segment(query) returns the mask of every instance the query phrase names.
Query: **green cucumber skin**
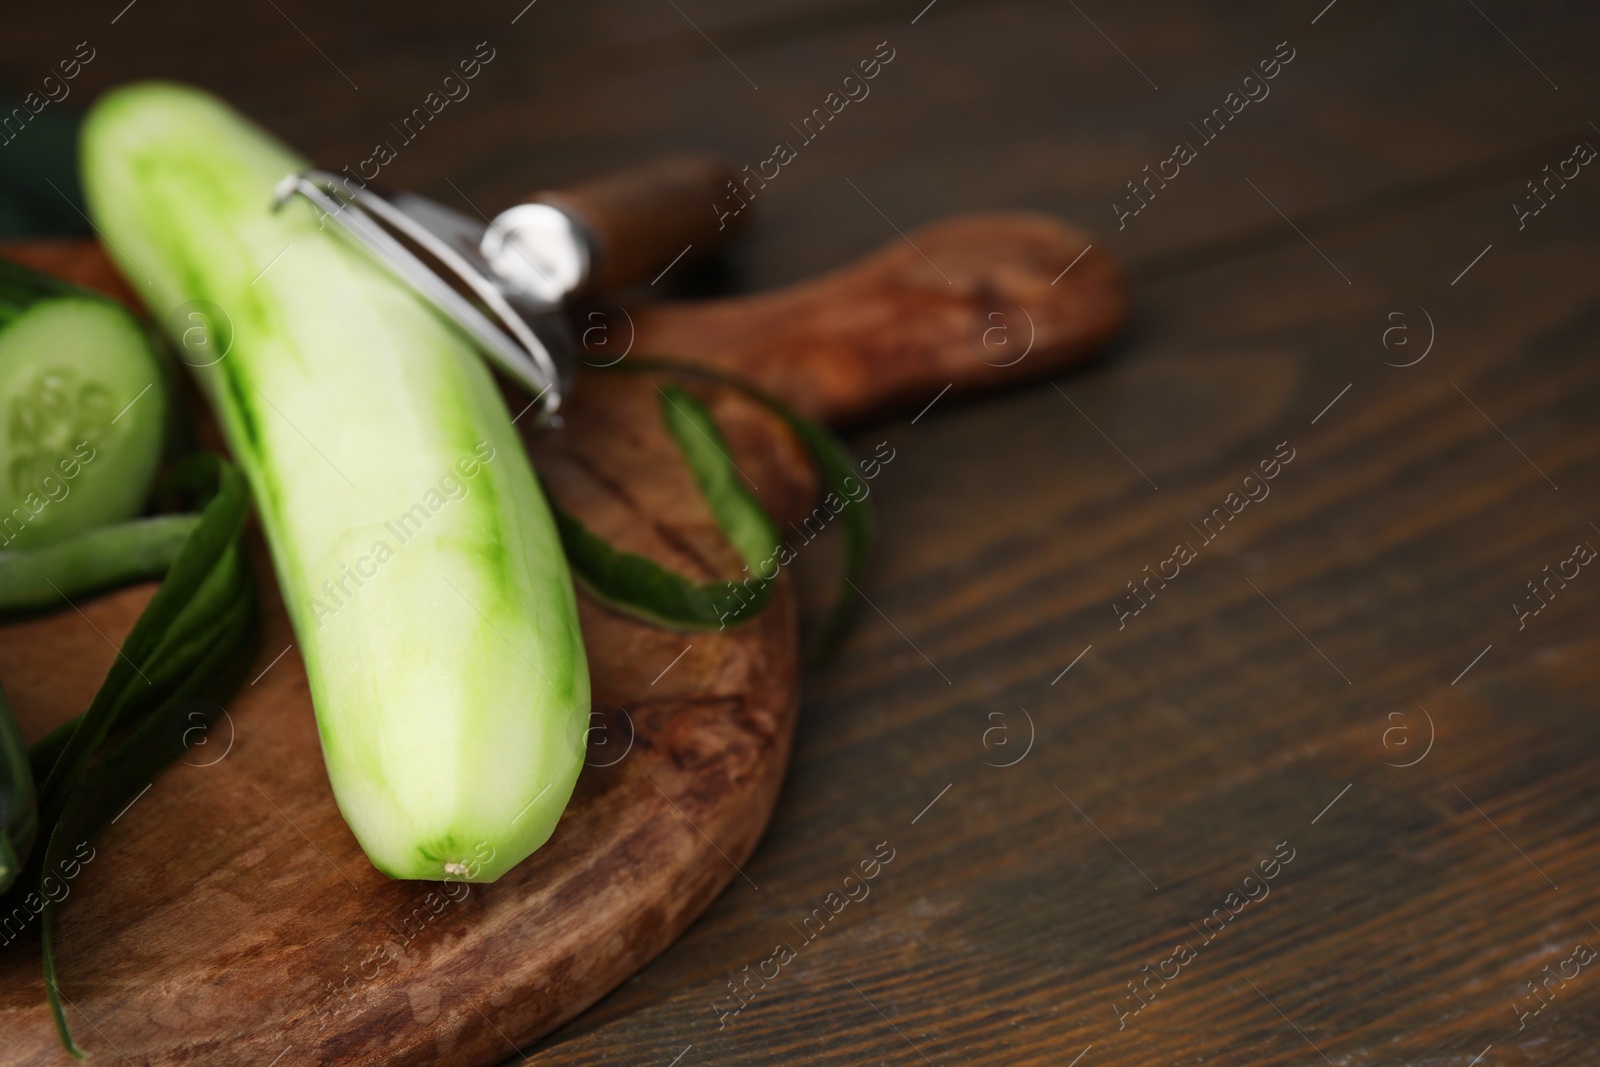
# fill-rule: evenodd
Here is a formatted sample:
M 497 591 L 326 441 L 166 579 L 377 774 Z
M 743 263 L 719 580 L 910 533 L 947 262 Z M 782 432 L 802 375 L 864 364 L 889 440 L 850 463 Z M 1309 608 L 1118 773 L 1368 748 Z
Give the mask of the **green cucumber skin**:
M 33 782 L 27 749 L 18 726 L 10 710 L 4 691 L 0 688 L 0 896 L 4 895 L 21 872 L 34 843 L 38 825 Z
M 329 776 L 341 811 L 375 867 L 394 878 L 494 880 L 541 845 L 553 830 L 581 769 L 589 707 L 589 682 L 572 584 L 549 510 L 493 380 L 471 345 L 362 253 L 326 229 L 302 200 L 271 212 L 274 185 L 305 163 L 210 95 L 181 86 L 150 82 L 117 90 L 96 104 L 82 133 L 84 182 L 92 213 L 158 321 L 189 301 L 208 300 L 232 319 L 232 347 L 220 361 L 195 371 L 252 490 L 309 679 Z
M 58 608 L 75 598 L 164 574 L 199 521 L 195 514 L 153 516 L 94 528 L 32 550 L 0 550 L 0 620 L 38 610 Z
M 0 330 L 7 326 L 19 316 L 41 300 L 69 296 L 88 296 L 88 292 L 59 279 L 35 271 L 7 260 L 0 260 Z
M 35 548 L 137 514 L 143 506 L 160 460 L 167 418 L 167 386 L 164 370 L 143 327 L 128 310 L 113 301 L 12 263 L 0 261 L 0 549 Z

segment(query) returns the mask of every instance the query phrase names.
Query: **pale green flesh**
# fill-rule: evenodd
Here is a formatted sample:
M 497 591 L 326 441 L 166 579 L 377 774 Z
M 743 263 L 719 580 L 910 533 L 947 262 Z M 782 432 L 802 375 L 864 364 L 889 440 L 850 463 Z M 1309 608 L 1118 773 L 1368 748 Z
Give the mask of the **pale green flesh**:
M 551 517 L 501 397 L 471 344 L 297 200 L 274 215 L 270 208 L 275 183 L 305 163 L 207 94 L 164 83 L 122 88 L 99 102 L 85 123 L 84 184 L 97 223 L 157 319 L 167 324 L 188 301 L 209 300 L 231 320 L 231 347 L 220 361 L 196 371 L 253 491 L 310 683 L 328 771 L 341 810 L 373 864 L 392 877 L 492 881 L 545 842 L 564 808 L 581 766 L 589 706 L 589 681 L 570 578 Z
M 166 393 L 149 339 L 128 311 L 108 301 L 85 296 L 54 296 L 39 301 L 0 327 L 0 549 L 31 548 L 139 513 L 161 456 Z

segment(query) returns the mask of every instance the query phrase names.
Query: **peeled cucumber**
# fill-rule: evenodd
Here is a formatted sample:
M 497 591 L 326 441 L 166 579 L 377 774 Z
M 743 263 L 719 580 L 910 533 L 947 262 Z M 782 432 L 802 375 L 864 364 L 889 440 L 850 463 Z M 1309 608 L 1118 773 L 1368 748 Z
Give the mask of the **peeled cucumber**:
M 297 200 L 273 212 L 274 186 L 307 163 L 208 93 L 173 84 L 145 83 L 116 90 L 98 102 L 84 123 L 81 166 L 91 213 L 127 277 L 180 346 L 207 358 L 187 358 L 250 485 L 309 682 L 329 778 L 340 809 L 373 865 L 394 878 L 493 881 L 543 844 L 558 823 L 582 763 L 589 708 L 589 680 L 571 580 L 552 518 L 500 393 L 470 342 Z
M 148 335 L 130 312 L 116 302 L 0 260 L 0 549 L 27 549 L 133 516 L 143 507 L 161 455 L 167 391 Z

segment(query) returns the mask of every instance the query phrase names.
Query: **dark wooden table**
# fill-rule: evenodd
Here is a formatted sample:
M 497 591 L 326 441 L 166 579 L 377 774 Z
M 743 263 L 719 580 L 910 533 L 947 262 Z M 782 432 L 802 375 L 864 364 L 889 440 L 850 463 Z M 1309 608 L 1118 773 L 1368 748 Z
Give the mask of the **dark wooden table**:
M 894 59 L 756 198 L 757 225 L 722 270 L 685 271 L 663 283 L 751 290 L 804 278 L 939 215 L 993 208 L 1042 208 L 1091 227 L 1133 270 L 1140 312 L 1128 337 L 1096 367 L 1013 392 L 916 411 L 853 436 L 863 451 L 888 440 L 897 456 L 875 484 L 883 537 L 856 628 L 838 659 L 811 675 L 791 775 L 772 827 L 745 872 L 673 950 L 528 1055 L 539 1064 L 1352 1064 L 1587 1064 L 1599 1059 L 1600 792 L 1595 784 L 1600 734 L 1600 571 L 1580 562 L 1600 540 L 1600 169 L 1576 161 L 1575 145 L 1600 146 L 1595 9 L 1486 1 L 1176 4 L 646 0 L 423 4 L 99 0 L 28 6 L 0 37 L 2 84 L 26 92 L 86 39 L 94 51 L 67 104 L 133 76 L 177 76 L 218 90 L 326 166 L 358 168 L 380 140 L 399 146 L 382 179 L 481 207 L 672 149 L 712 149 L 754 166 L 884 41 Z M 409 145 L 393 128 L 484 41 L 494 57 Z M 895 858 L 808 943 L 798 929 L 884 841 Z M 782 941 L 800 952 L 735 1015 L 729 987 Z M 1198 129 L 1214 108 L 1238 109 L 1212 141 Z M 807 594 L 819 598 L 831 574 L 808 567 Z M 1277 55 L 1271 81 L 1245 79 Z

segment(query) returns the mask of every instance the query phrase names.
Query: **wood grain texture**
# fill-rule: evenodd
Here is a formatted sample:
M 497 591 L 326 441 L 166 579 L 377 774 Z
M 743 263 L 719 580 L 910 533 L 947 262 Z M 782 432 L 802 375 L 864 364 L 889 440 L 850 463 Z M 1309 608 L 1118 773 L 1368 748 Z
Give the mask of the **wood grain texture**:
M 1600 859 L 1595 594 L 1575 581 L 1522 630 L 1510 606 L 1541 569 L 1600 539 L 1589 525 L 1600 484 L 1600 321 L 1593 290 L 1600 211 L 1574 208 L 1561 229 L 1512 246 L 1466 291 L 1448 292 L 1460 264 L 1426 238 L 1436 232 L 1489 244 L 1502 221 L 1468 194 L 1424 211 L 1383 213 L 1343 237 L 1341 266 L 1361 265 L 1363 286 L 1351 294 L 1304 243 L 1152 284 L 1144 294 L 1166 321 L 1143 334 L 1140 354 L 1058 382 L 1082 414 L 1049 387 L 873 428 L 901 454 L 877 487 L 886 546 L 864 591 L 883 616 L 868 617 L 838 664 L 810 680 L 791 783 L 749 872 L 775 896 L 759 905 L 727 896 L 668 955 L 534 1051 L 535 1063 L 665 1062 L 690 1043 L 699 1063 L 921 1063 L 905 1037 L 934 1063 L 1066 1063 L 1092 1045 L 1083 1063 L 1322 1062 L 1295 1026 L 1336 1064 L 1466 1064 L 1492 1044 L 1487 1064 L 1589 1063 L 1600 990 L 1584 970 L 1523 1030 L 1511 1007 L 1581 942 L 1598 948 Z M 726 1028 L 712 1009 L 746 964 L 761 960 L 883 838 L 900 851 L 894 865 Z M 1417 295 L 1441 327 L 1435 352 L 1411 369 L 1380 341 L 1398 292 Z M 1209 545 L 1192 528 L 1285 440 L 1296 459 Z M 1283 841 L 1296 851 L 1262 902 L 1245 907 L 1212 942 L 1197 929 Z M 1181 540 L 1201 555 L 1120 630 L 1111 605 Z M 1115 1008 L 1183 942 L 1199 957 L 1120 1030 Z
M 1600 518 L 1596 189 L 1590 167 L 1520 231 L 1511 204 L 1591 131 L 1597 8 L 1571 5 L 1131 0 L 1123 4 L 977 0 L 743 3 L 627 0 L 511 9 L 471 0 L 450 9 L 341 7 L 318 42 L 363 85 L 356 94 L 270 9 L 240 8 L 253 50 L 218 46 L 214 14 L 194 0 L 165 0 L 167 16 L 141 0 L 76 92 L 139 73 L 181 74 L 223 91 L 326 164 L 354 163 L 470 43 L 493 34 L 510 58 L 391 165 L 398 185 L 491 204 L 663 151 L 711 150 L 755 164 L 881 40 L 899 56 L 755 202 L 760 216 L 724 274 L 700 281 L 719 296 L 801 281 L 952 212 L 1033 210 L 1071 219 L 1130 267 L 1141 312 L 1115 357 L 1054 381 L 1082 414 L 1046 383 L 861 429 L 859 451 L 887 439 L 899 455 L 873 486 L 883 533 L 860 624 L 835 664 L 807 676 L 789 778 L 749 872 L 763 892 L 725 892 L 668 952 L 528 1053 L 536 1065 L 938 1064 L 1337 1064 L 1341 1067 L 1591 1064 L 1600 1034 L 1600 984 L 1587 967 L 1523 1030 L 1511 1005 L 1600 924 L 1594 592 L 1574 582 L 1521 631 L 1510 604 Z M 1286 438 L 1298 458 L 1149 608 L 1119 631 L 1110 604 Z M 1282 40 L 1298 50 L 1287 70 L 1122 230 L 1111 207 Z M 714 1006 L 886 838 L 899 852 L 880 879 L 724 1028 Z M 1299 851 L 1272 886 L 1121 1031 L 1113 1010 L 1255 867 L 1282 840 Z M 98 6 L 67 0 L 0 42 L 0 66 L 23 88 L 39 76 L 36 59 L 104 21 Z M 1427 332 L 1424 308 L 1438 327 L 1432 354 L 1409 369 Z M 1383 331 L 1404 323 L 1413 347 L 1386 349 Z M 1428 733 L 1425 707 L 1438 729 L 1430 755 L 1409 769 Z M 802 558 L 797 593 L 826 583 Z
M 322 766 L 310 699 L 280 599 L 271 598 L 261 663 L 203 746 L 164 774 L 99 841 L 64 910 L 59 956 L 64 988 L 85 1050 L 161 1063 L 202 1062 L 224 1050 L 241 1060 L 365 1064 L 488 1064 L 565 1022 L 662 951 L 736 876 L 758 891 L 737 866 L 753 852 L 782 784 L 798 703 L 798 637 L 792 592 L 785 575 L 768 610 L 735 630 L 684 633 L 633 622 L 579 596 L 596 712 L 589 763 L 551 841 L 509 875 L 488 886 L 391 882 L 370 868 L 337 811 Z M 643 376 L 587 373 L 562 428 L 526 441 L 555 499 L 619 548 L 649 555 L 700 582 L 739 576 L 738 565 L 662 426 L 656 384 Z M 149 592 L 129 591 L 5 629 L 0 670 L 30 741 L 80 708 L 143 604 Z M 801 444 L 768 411 L 731 389 L 712 387 L 712 409 L 744 473 L 782 527 L 808 513 L 817 487 Z M 60 1056 L 43 1002 L 34 935 L 23 937 L 0 956 L 0 1003 L 10 1063 L 49 1064 Z M 832 379 L 899 305 L 880 290 L 852 294 L 857 342 L 825 351 L 767 343 L 716 364 L 732 372 L 777 357 Z M 904 381 L 943 375 L 949 352 L 965 348 L 970 323 L 954 317 L 899 348 L 900 372 L 884 377 L 878 404 L 895 402 Z M 89 284 L 105 277 L 107 262 L 97 247 L 38 242 L 0 251 Z M 973 265 L 969 281 L 988 292 L 1008 292 L 1008 274 L 1032 265 L 1000 254 Z M 1082 354 L 1081 346 L 1060 343 L 1011 374 L 1037 372 Z M 1128 308 L 1116 303 L 1092 319 L 1121 322 Z M 1057 301 L 1077 307 L 1076 284 L 1055 289 Z M 854 396 L 849 411 L 869 408 L 873 399 Z M 816 313 L 842 311 L 801 298 Z M 257 573 L 271 574 L 258 544 Z
M 1043 215 L 987 214 L 952 218 L 923 226 L 856 263 L 778 291 L 728 299 L 646 305 L 629 316 L 637 330 L 636 348 L 642 353 L 698 363 L 740 374 L 814 418 L 850 423 L 886 409 L 931 402 L 944 388 L 987 388 L 1071 365 L 1102 349 L 1126 322 L 1131 298 L 1120 266 L 1078 229 Z

